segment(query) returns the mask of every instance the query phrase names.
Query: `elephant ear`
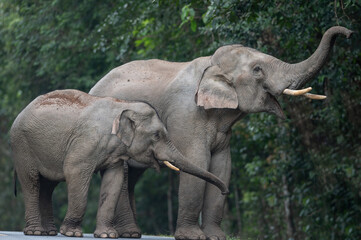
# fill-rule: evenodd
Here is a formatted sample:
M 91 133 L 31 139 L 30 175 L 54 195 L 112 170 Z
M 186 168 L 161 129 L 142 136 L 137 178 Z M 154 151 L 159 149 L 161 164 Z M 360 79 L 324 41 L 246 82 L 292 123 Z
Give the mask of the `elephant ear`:
M 125 110 L 118 116 L 114 119 L 111 134 L 115 135 L 128 147 L 131 145 L 134 138 L 135 132 L 135 125 L 134 121 L 130 118 L 131 112 L 132 114 L 131 110 Z
M 227 108 L 236 109 L 238 106 L 238 101 L 237 94 L 233 85 L 228 75 L 223 73 L 219 66 L 215 65 L 210 67 L 206 69 L 200 82 L 198 90 L 196 94 L 196 102 L 198 106 L 202 106 L 206 109 L 215 108 Z

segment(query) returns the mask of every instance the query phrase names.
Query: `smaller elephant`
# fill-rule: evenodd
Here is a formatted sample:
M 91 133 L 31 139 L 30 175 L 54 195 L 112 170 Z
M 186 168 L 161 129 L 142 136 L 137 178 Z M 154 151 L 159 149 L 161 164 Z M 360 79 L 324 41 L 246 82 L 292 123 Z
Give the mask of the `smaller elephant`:
M 115 238 L 119 235 L 112 225 L 116 204 L 118 200 L 122 186 L 124 174 L 124 161 L 131 159 L 150 167 L 159 168 L 159 162 L 163 162 L 177 170 L 183 171 L 201 178 L 214 184 L 221 189 L 224 194 L 229 191 L 222 181 L 208 172 L 191 164 L 186 160 L 169 139 L 166 129 L 153 108 L 146 103 L 136 102 L 130 102 L 108 97 L 96 97 L 77 90 L 58 90 L 38 97 L 25 108 L 14 121 L 10 131 L 10 142 L 12 150 L 15 171 L 22 187 L 25 204 L 25 224 L 24 235 L 57 235 L 57 230 L 54 224 L 51 198 L 53 190 L 60 181 L 66 181 L 68 193 L 68 209 L 64 220 L 60 228 L 60 233 L 67 236 L 82 236 L 81 224 L 86 208 L 88 190 L 93 173 L 100 171 L 102 176 L 96 229 L 94 233 L 94 237 L 110 237 Z

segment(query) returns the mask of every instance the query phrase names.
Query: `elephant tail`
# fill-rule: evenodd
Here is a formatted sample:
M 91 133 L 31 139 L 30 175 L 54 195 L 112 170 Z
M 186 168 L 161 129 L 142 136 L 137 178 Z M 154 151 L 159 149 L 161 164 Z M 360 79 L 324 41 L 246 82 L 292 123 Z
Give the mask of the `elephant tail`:
M 13 176 L 14 174 L 13 178 L 14 188 L 14 194 L 16 198 L 17 196 L 17 173 L 14 167 L 14 172 Z

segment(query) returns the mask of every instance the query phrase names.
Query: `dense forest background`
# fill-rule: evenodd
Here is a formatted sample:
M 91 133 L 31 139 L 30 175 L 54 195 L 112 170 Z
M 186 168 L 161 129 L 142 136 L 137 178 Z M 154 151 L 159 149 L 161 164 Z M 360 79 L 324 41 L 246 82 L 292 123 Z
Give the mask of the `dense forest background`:
M 233 169 L 229 196 L 225 209 L 223 228 L 228 235 L 245 239 L 360 239 L 361 233 L 361 37 L 361 2 L 356 0 L 313 1 L 299 0 L 190 0 L 186 1 L 140 0 L 127 1 L 123 0 L 61 0 L 0 0 L 0 222 L 0 230 L 22 230 L 24 210 L 22 195 L 13 196 L 13 169 L 8 141 L 8 131 L 15 117 L 36 96 L 57 89 L 74 88 L 88 92 L 93 85 L 112 68 L 133 60 L 156 58 L 172 61 L 188 61 L 201 56 L 211 55 L 220 46 L 231 43 L 239 43 L 272 55 L 288 62 L 298 62 L 308 57 L 316 48 L 324 32 L 331 26 L 340 25 L 356 31 L 350 40 L 339 37 L 329 61 L 311 85 L 316 93 L 328 95 L 326 101 L 311 101 L 304 98 L 284 97 L 280 99 L 288 120 L 282 121 L 266 113 L 252 114 L 236 124 L 233 129 L 232 146 Z M 136 188 L 136 198 L 139 223 L 144 234 L 173 234 L 177 212 L 177 176 L 166 169 L 158 174 L 149 169 Z M 89 197 L 87 212 L 83 224 L 85 232 L 94 232 L 100 179 L 94 176 Z M 66 212 L 66 184 L 57 187 L 54 197 L 56 223 L 58 228 Z

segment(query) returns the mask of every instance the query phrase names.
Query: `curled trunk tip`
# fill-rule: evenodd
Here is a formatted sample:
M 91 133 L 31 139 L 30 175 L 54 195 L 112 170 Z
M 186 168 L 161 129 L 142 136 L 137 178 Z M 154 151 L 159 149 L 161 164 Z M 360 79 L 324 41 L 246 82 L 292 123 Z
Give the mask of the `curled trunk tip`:
M 346 38 L 350 38 L 354 32 L 353 31 L 341 26 L 335 26 L 330 28 L 325 32 L 325 34 L 323 35 L 329 34 L 333 35 L 342 34 L 346 36 Z
M 324 33 L 320 43 L 318 47 L 314 53 L 307 59 L 299 63 L 287 65 L 285 65 L 287 70 L 289 74 L 286 78 L 286 82 L 292 84 L 286 87 L 292 89 L 297 89 L 301 87 L 315 76 L 320 70 L 326 62 L 329 55 L 331 51 L 337 36 L 339 35 L 343 35 L 349 38 L 352 36 L 353 31 L 341 26 L 335 26 L 330 28 Z

